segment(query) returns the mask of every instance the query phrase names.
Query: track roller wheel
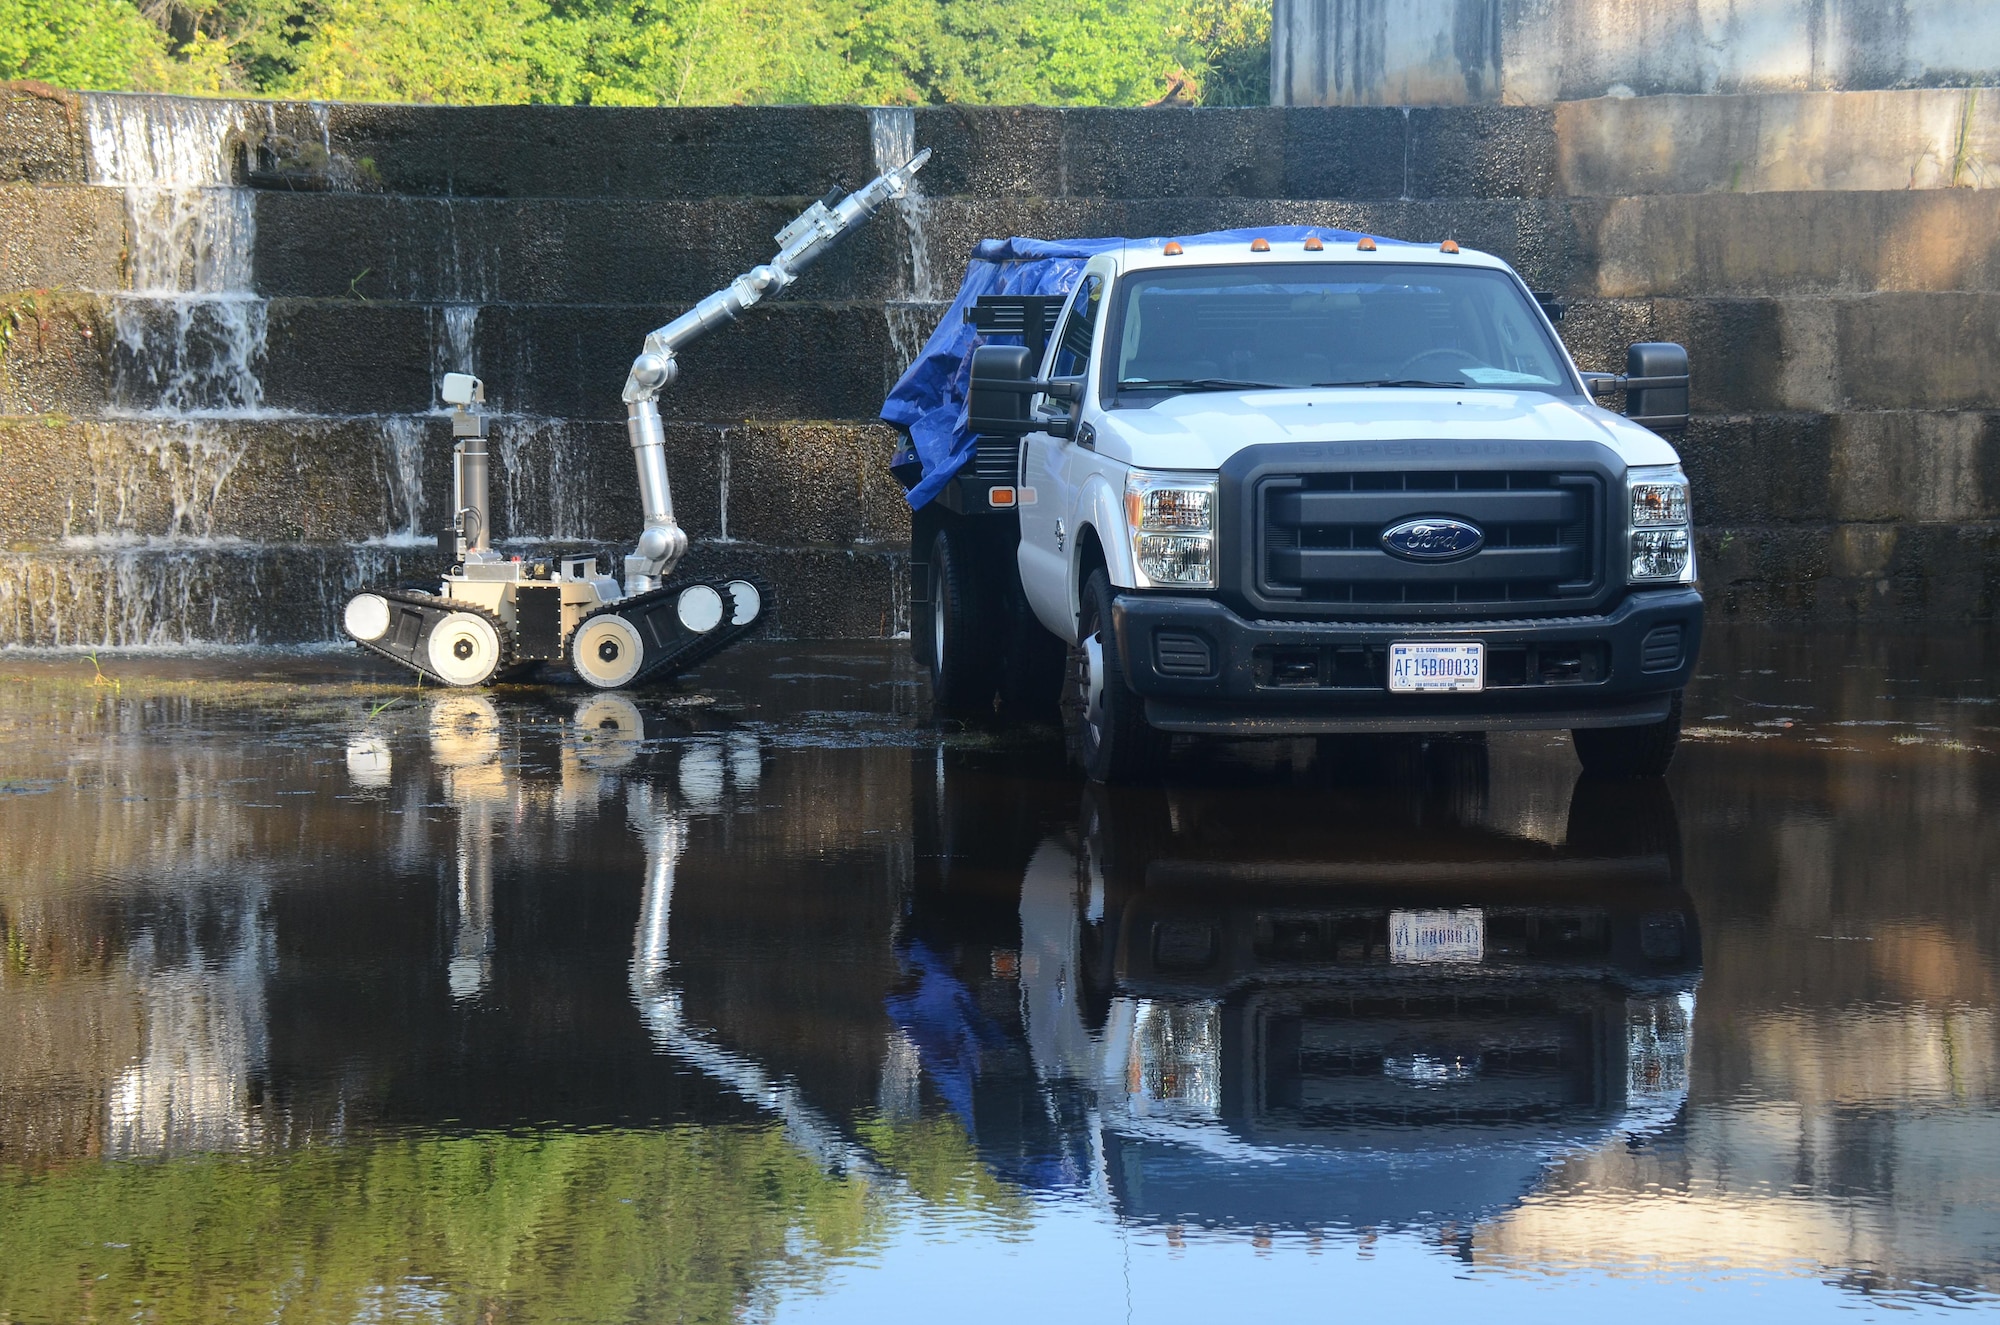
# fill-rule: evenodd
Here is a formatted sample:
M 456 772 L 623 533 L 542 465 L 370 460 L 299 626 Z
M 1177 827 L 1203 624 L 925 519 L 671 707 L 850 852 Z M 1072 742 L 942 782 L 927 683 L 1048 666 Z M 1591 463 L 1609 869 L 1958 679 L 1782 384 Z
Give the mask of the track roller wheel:
M 388 601 L 377 593 L 363 592 L 350 599 L 345 608 L 342 625 L 351 638 L 364 643 L 374 643 L 387 635 L 391 622 L 391 610 Z
M 738 627 L 748 626 L 755 621 L 762 612 L 763 602 L 761 593 L 755 584 L 745 579 L 734 579 L 727 582 L 726 586 L 730 592 L 733 608 L 731 624 Z
M 485 684 L 501 669 L 507 651 L 499 627 L 485 615 L 462 610 L 450 612 L 431 631 L 426 652 L 427 664 L 439 678 L 453 686 L 475 686 Z
M 613 613 L 588 618 L 574 633 L 570 647 L 571 663 L 577 674 L 587 683 L 599 689 L 616 689 L 629 683 L 638 673 L 644 663 L 645 647 L 639 632 L 630 622 Z

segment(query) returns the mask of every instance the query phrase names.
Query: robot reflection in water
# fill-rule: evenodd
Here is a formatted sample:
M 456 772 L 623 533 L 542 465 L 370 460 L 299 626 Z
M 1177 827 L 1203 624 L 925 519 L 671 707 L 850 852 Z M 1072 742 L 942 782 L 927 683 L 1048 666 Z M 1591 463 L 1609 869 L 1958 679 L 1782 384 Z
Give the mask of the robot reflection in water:
M 688 538 L 674 516 L 658 397 L 679 375 L 677 352 L 793 283 L 804 269 L 890 201 L 906 196 L 930 154 L 928 149 L 844 197 L 830 193 L 777 233 L 778 253 L 648 336 L 623 389 L 645 525 L 636 549 L 624 558 L 624 585 L 599 570 L 595 557 L 513 560 L 491 548 L 485 385 L 470 374 L 446 374 L 440 394 L 453 407 L 454 461 L 451 565 L 436 590 L 376 587 L 357 594 L 346 605 L 342 627 L 356 643 L 429 679 L 453 686 L 477 686 L 545 664 L 566 665 L 588 685 L 608 690 L 671 677 L 690 669 L 748 633 L 765 613 L 771 594 L 755 575 L 668 579 L 688 549 Z
M 1499 1215 L 1533 1194 L 1564 1158 L 1672 1141 L 1686 1098 L 1702 944 L 1666 788 L 1576 783 L 1566 830 L 1532 837 L 1490 823 L 1482 769 L 1449 775 L 1417 805 L 1374 794 L 1339 797 L 1319 824 L 1298 813 L 1303 795 L 1327 805 L 1325 789 L 1086 796 L 995 825 L 992 797 L 928 750 L 913 757 L 914 868 L 896 915 L 878 930 L 900 974 L 883 985 L 878 1110 L 892 1125 L 949 1112 L 990 1172 L 1025 1189 L 1074 1193 L 1139 1223 L 1280 1229 L 1460 1227 Z M 567 719 L 560 758 L 537 775 L 502 757 L 504 713 L 482 695 L 446 694 L 432 702 L 430 761 L 460 812 L 455 933 L 445 972 L 454 998 L 479 998 L 495 957 L 494 832 L 532 804 L 581 827 L 618 805 L 644 853 L 628 971 L 632 1004 L 653 1044 L 773 1119 L 825 1171 L 896 1189 L 903 1181 L 854 1127 L 855 1081 L 770 1049 L 752 1010 L 683 994 L 742 952 L 686 943 L 690 888 L 699 929 L 705 880 L 689 876 L 689 841 L 702 822 L 758 795 L 764 753 L 748 731 L 695 732 L 671 754 L 646 755 L 647 716 L 623 696 L 595 696 Z M 388 785 L 387 748 L 360 737 L 349 751 L 350 776 L 363 786 Z M 1629 841 L 1594 829 L 1618 822 Z

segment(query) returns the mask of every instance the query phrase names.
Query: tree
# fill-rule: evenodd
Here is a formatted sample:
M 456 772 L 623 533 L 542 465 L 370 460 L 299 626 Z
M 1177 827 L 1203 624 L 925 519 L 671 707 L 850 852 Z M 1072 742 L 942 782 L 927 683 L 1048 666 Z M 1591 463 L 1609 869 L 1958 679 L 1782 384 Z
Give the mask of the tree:
M 135 87 L 148 60 L 164 54 L 164 35 L 127 0 L 0 0 L 0 79 L 37 79 L 63 87 L 116 90 Z
M 1155 99 L 1173 83 L 1199 88 L 1209 104 L 1262 104 L 1267 98 L 1270 0 L 800 0 L 0 0 L 0 74 L 75 86 L 418 102 L 654 105 L 790 103 L 1131 105 Z

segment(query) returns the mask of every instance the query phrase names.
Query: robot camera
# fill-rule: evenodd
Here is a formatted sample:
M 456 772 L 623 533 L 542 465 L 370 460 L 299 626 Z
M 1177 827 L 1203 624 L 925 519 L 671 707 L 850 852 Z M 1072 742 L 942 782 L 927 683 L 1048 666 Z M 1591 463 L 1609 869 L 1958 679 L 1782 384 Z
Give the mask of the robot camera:
M 459 373 L 448 373 L 443 378 L 440 391 L 443 401 L 448 404 L 461 407 L 484 401 L 484 383 L 475 376 Z

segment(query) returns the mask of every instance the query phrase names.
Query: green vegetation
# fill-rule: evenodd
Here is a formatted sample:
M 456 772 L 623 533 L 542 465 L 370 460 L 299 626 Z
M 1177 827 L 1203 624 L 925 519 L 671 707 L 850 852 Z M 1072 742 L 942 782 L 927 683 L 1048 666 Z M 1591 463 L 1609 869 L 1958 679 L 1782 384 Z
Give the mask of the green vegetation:
M 637 105 L 790 103 L 1130 105 L 1172 97 L 1209 104 L 1265 104 L 1270 0 L 765 0 L 0 0 L 0 78 L 32 78 L 70 87 L 412 102 Z
M 0 1321 L 140 1319 L 166 1325 L 240 1319 L 304 1323 L 415 1316 L 442 1321 L 734 1321 L 767 1307 L 782 1294 L 813 1291 L 830 1265 L 877 1246 L 897 1217 L 898 1198 L 861 1180 L 829 1177 L 788 1141 L 781 1127 L 766 1125 L 579 1132 L 363 1137 L 258 1156 L 197 1155 L 167 1160 L 107 1162 L 86 1158 L 40 1170 L 0 1170 Z M 984 1216 L 1002 1237 L 1026 1227 L 1027 1201 L 986 1172 L 955 1119 L 931 1119 L 901 1128 L 864 1119 L 865 1137 L 924 1203 Z
M 416 1315 L 444 1321 L 644 1319 L 727 1322 L 784 1287 L 810 1287 L 830 1258 L 853 1254 L 879 1232 L 882 1211 L 863 1183 L 830 1179 L 787 1142 L 780 1128 L 683 1128 L 656 1131 L 396 1138 L 306 1148 L 267 1158 L 204 1156 L 153 1162 L 94 1163 L 0 1179 L 0 1315 L 7 1320 L 343 1321 Z

